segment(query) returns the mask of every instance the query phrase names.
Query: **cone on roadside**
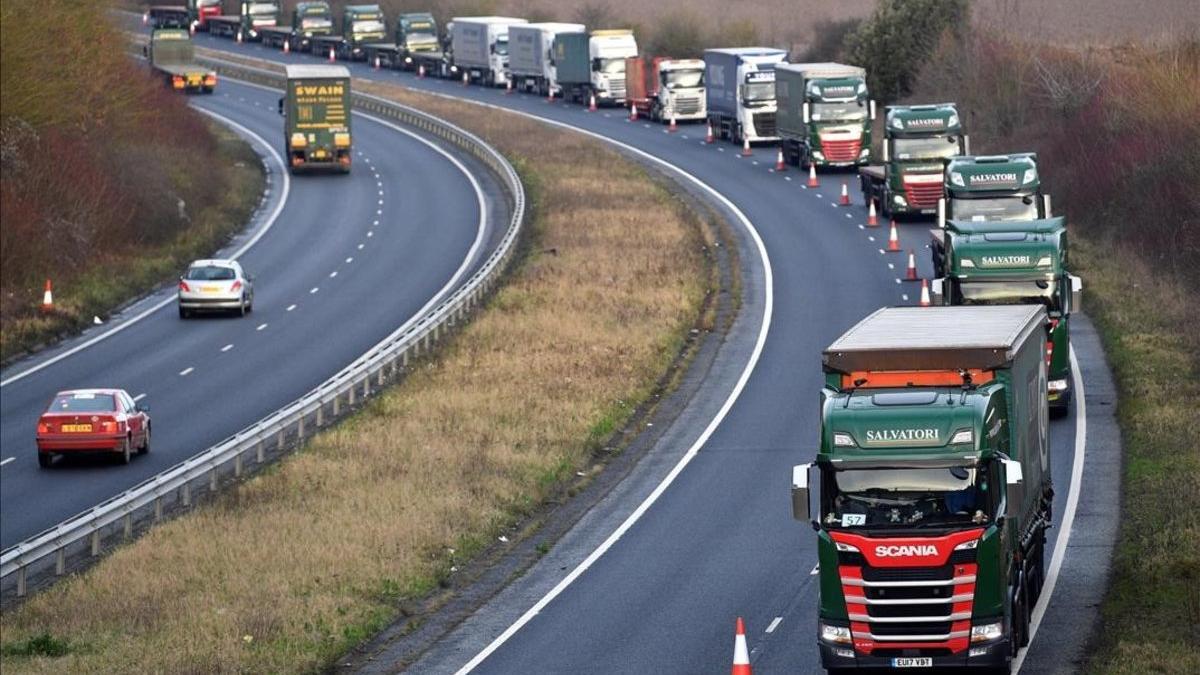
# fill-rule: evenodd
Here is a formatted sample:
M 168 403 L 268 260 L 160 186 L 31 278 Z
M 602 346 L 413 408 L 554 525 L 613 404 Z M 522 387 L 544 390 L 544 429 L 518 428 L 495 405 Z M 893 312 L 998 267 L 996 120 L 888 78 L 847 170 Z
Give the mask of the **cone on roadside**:
M 738 617 L 736 621 L 734 652 L 731 675 L 752 675 L 752 670 L 750 662 L 745 633 L 744 623 L 742 618 Z
M 46 313 L 52 312 L 54 308 L 53 305 L 52 284 L 50 279 L 47 279 L 45 284 L 42 303 L 41 310 Z
M 748 157 L 752 155 L 752 152 L 749 139 L 745 137 L 743 139 L 743 145 L 741 155 L 744 157 Z
M 816 172 L 815 164 L 810 162 L 809 175 L 807 183 L 807 187 L 812 188 L 819 187 L 819 183 Z
M 597 112 L 597 103 L 596 98 L 594 93 L 590 95 L 587 111 L 592 112 Z
M 630 110 L 629 121 L 633 122 L 638 120 L 638 113 L 637 109 L 636 104 L 630 104 Z
M 848 186 L 847 181 L 843 180 L 841 188 L 841 193 L 839 203 L 842 206 L 850 206 L 851 203 L 848 191 Z
M 283 41 L 282 50 L 285 55 L 286 54 L 290 53 L 290 39 Z
M 714 141 L 714 136 L 712 127 L 711 122 L 706 122 L 706 133 L 704 142 L 707 144 L 712 144 Z
M 425 68 L 423 64 L 419 64 L 417 73 L 417 77 L 423 79 L 425 76 Z
M 919 303 L 919 306 L 926 307 L 931 306 L 931 299 L 927 280 L 921 278 L 921 291 Z
M 143 13 L 142 18 L 142 25 L 148 25 L 149 23 L 149 13 L 148 11 Z
M 775 169 L 777 172 L 781 172 L 785 171 L 787 167 L 784 155 L 782 148 L 780 148 L 777 153 L 777 159 Z
M 914 252 L 911 248 L 908 253 L 908 260 L 905 281 L 918 281 L 917 271 Z
M 548 88 L 546 102 L 549 103 L 553 103 L 554 99 L 554 93 L 553 89 Z
M 675 133 L 677 130 L 677 121 L 674 113 L 670 118 L 668 127 L 667 131 L 670 133 Z
M 875 201 L 872 197 L 868 202 L 869 207 L 866 225 L 869 227 L 878 227 L 878 222 Z
M 237 30 L 235 38 L 237 43 L 242 43 L 243 41 L 243 35 L 241 30 Z
M 469 85 L 469 71 L 464 70 L 462 74 L 462 80 L 461 84 L 465 87 Z
M 888 245 L 886 251 L 893 253 L 901 252 L 898 240 L 898 232 L 895 221 L 893 218 L 890 222 L 890 229 Z
M 510 96 L 513 92 L 513 83 L 511 79 L 507 79 L 506 82 L 505 94 Z
M 373 69 L 375 70 L 379 70 L 381 66 L 380 56 L 376 56 L 374 59 L 373 65 Z
M 328 54 L 328 62 L 332 63 L 336 62 L 336 53 L 334 48 L 330 47 Z

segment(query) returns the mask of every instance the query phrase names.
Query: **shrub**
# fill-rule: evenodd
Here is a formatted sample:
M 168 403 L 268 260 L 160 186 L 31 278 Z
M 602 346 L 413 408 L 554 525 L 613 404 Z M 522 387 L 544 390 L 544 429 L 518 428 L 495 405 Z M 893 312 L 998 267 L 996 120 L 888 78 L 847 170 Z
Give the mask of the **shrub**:
M 867 69 L 869 87 L 876 98 L 885 102 L 893 101 L 910 93 L 917 74 L 946 32 L 961 30 L 970 18 L 967 0 L 881 0 L 873 16 L 847 37 L 846 54 L 849 61 Z

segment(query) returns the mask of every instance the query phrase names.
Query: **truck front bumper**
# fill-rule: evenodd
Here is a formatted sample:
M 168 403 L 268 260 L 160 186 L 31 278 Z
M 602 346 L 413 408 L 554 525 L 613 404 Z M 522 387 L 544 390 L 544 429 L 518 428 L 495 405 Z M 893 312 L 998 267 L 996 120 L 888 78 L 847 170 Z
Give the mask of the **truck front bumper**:
M 856 653 L 851 646 L 834 646 L 818 642 L 822 666 L 827 669 L 891 669 L 897 667 L 895 659 L 929 658 L 928 665 L 910 666 L 914 672 L 951 668 L 994 669 L 1008 667 L 1010 660 L 1010 646 L 1007 637 L 987 643 L 972 646 L 958 654 L 925 656 L 921 652 L 925 650 L 902 650 L 903 656 L 876 656 Z

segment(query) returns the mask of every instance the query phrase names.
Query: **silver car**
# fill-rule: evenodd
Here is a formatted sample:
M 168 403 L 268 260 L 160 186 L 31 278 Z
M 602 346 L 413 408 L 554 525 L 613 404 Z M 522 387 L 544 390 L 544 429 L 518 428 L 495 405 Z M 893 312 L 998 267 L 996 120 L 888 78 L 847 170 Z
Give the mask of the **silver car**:
M 233 311 L 243 316 L 253 310 L 253 277 L 246 274 L 238 262 L 231 260 L 212 259 L 194 261 L 180 279 L 178 290 L 178 306 L 180 318 L 188 318 L 196 311 Z

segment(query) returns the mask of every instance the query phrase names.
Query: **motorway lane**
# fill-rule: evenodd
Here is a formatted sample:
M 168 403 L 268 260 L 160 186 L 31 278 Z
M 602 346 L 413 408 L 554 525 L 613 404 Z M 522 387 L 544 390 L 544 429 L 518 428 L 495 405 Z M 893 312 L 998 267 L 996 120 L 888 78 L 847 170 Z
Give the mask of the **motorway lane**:
M 854 184 L 853 175 L 822 175 L 822 188 L 806 191 L 800 171 L 773 174 L 774 148 L 756 148 L 754 158 L 738 158 L 738 148 L 726 143 L 702 146 L 703 127 L 683 126 L 678 134 L 665 134 L 659 124 L 626 122 L 620 109 L 587 114 L 578 106 L 545 103 L 540 97 L 514 95 L 388 71 L 376 72 L 361 64 L 352 64 L 356 76 L 477 100 L 572 124 L 631 145 L 680 166 L 716 188 L 746 213 L 764 239 L 774 270 L 775 309 L 769 336 L 754 374 L 725 421 L 683 473 L 637 524 L 585 573 L 481 664 L 479 672 L 623 672 L 627 671 L 706 672 L 727 667 L 734 616 L 747 617 L 754 663 L 770 670 L 818 672 L 815 638 L 815 536 L 806 525 L 790 520 L 790 466 L 812 459 L 817 441 L 821 350 L 850 325 L 883 304 L 915 304 L 919 287 L 902 281 L 905 255 L 883 253 L 888 231 L 864 229 L 865 209 L 834 206 L 842 177 Z M 456 670 L 498 633 L 479 635 L 471 621 L 441 642 L 414 670 L 439 672 Z M 1074 417 L 1052 422 L 1052 468 L 1057 477 L 1056 518 L 1061 514 L 1074 455 Z M 201 45 L 284 62 L 307 62 L 312 58 L 200 36 Z M 928 222 L 900 224 L 901 246 L 916 249 L 921 276 L 931 275 L 926 244 Z M 527 608 L 488 606 L 479 612 L 517 617 Z
M 0 457 L 16 459 L 0 468 L 0 546 L 7 547 L 164 470 L 303 395 L 383 339 L 486 256 L 480 198 L 471 182 L 452 162 L 421 141 L 360 116 L 355 119 L 356 164 L 349 175 L 292 176 L 289 197 L 272 229 L 240 259 L 257 278 L 254 311 L 245 318 L 217 317 L 180 321 L 172 303 L 123 331 L 42 370 L 2 387 Z M 117 386 L 145 396 L 153 411 L 153 451 L 124 468 L 104 461 L 73 462 L 48 471 L 38 469 L 32 440 L 37 416 L 55 390 L 84 386 Z M 192 98 L 197 106 L 236 120 L 273 145 L 279 141 L 283 124 L 275 109 L 278 94 L 225 80 L 214 96 Z M 19 362 L 4 373 L 6 380 L 27 366 Z M 280 190 L 281 175 L 275 167 L 273 191 Z

